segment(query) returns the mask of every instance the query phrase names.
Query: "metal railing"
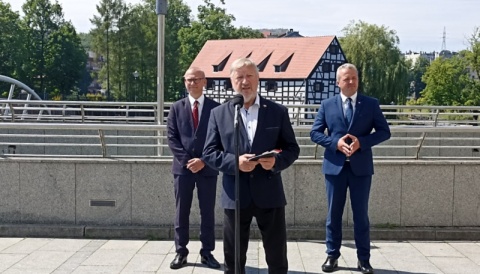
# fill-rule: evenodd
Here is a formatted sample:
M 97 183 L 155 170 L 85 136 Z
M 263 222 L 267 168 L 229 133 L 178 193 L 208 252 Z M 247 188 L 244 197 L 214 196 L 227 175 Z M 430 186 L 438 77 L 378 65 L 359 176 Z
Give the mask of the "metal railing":
M 106 102 L 84 101 L 30 101 L 26 102 L 23 100 L 0 100 L 0 121 L 5 122 L 18 122 L 22 121 L 29 122 L 50 122 L 93 123 L 155 123 L 157 119 L 156 114 L 157 105 L 155 103 L 143 102 Z M 167 111 L 171 104 L 166 104 Z
M 170 157 L 166 142 L 165 125 L 158 125 L 156 114 L 157 103 L 143 102 L 95 102 L 73 101 L 44 101 L 0 100 L 0 153 L 4 156 L 91 157 Z M 393 134 L 391 139 L 374 148 L 377 159 L 479 159 L 480 141 L 480 129 L 478 119 L 480 107 L 414 106 L 382 105 L 381 108 L 389 123 Z M 323 149 L 310 141 L 309 133 L 318 109 L 319 105 L 287 105 L 302 153 L 301 158 L 312 159 L 321 158 Z M 171 103 L 166 103 L 164 113 L 167 118 Z
M 170 158 L 171 154 L 166 142 L 165 125 L 146 124 L 70 123 L 41 123 L 11 122 L 9 123 L 0 123 L 0 145 L 2 157 L 71 157 L 112 158 L 130 157 L 143 158 Z M 374 148 L 375 159 L 447 159 L 480 160 L 480 127 L 472 126 L 420 126 L 398 125 L 391 126 L 392 138 Z M 311 126 L 293 126 L 301 149 L 301 159 L 317 159 L 323 156 L 323 148 L 311 142 L 309 135 Z
M 4 156 L 37 156 L 60 157 L 137 157 L 163 156 L 153 152 L 167 146 L 163 144 L 158 144 L 157 140 L 161 140 L 165 141 L 166 137 L 162 134 L 166 129 L 166 125 L 124 124 L 89 124 L 59 123 L 0 123 L 0 147 L 4 148 L 2 151 Z M 123 154 L 110 150 L 112 149 L 125 148 L 148 148 L 152 149 L 152 153 L 129 153 Z M 85 153 L 85 148 L 93 148 L 93 150 L 87 150 Z M 69 151 L 70 153 L 60 153 L 63 151 Z
M 31 100 L 27 102 L 23 100 L 0 100 L 0 121 L 5 122 L 50 122 L 73 123 L 136 123 L 155 124 L 157 120 L 157 104 L 153 102 L 105 102 L 83 101 L 39 101 Z M 413 125 L 434 126 L 457 125 L 479 125 L 478 116 L 480 112 L 480 107 L 452 106 L 415 106 L 393 105 L 381 105 L 382 111 L 391 125 Z M 319 105 L 285 105 L 289 110 L 291 120 L 294 125 L 311 125 L 317 113 Z M 172 103 L 165 103 L 164 116 L 164 122 Z

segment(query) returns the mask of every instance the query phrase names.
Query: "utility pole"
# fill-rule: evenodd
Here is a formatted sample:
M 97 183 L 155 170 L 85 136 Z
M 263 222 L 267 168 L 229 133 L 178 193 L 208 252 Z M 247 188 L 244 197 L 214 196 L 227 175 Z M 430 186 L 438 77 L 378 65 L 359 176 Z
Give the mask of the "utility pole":
M 443 51 L 446 50 L 446 27 L 444 27 L 443 33 L 442 46 L 441 50 Z
M 167 0 L 156 0 L 156 12 L 158 19 L 158 23 L 157 48 L 158 46 L 157 55 L 157 107 L 157 122 L 159 125 L 163 125 L 164 113 L 164 54 L 164 47 L 165 43 L 164 39 L 165 35 L 165 16 L 167 13 Z M 161 157 L 163 149 L 161 148 L 162 141 L 161 137 L 156 140 L 158 145 L 157 150 L 157 155 Z M 162 131 L 158 131 L 158 136 L 160 137 L 162 135 Z

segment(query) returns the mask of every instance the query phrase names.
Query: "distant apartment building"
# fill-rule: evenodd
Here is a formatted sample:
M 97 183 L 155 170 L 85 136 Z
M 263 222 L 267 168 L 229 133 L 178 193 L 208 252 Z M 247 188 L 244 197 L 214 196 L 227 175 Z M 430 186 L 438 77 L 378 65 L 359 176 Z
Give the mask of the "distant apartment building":
M 104 58 L 96 53 L 92 51 L 88 51 L 88 59 L 86 65 L 88 71 L 92 71 L 97 72 L 100 70 L 104 63 Z
M 404 54 L 406 60 L 411 60 L 412 62 L 412 67 L 414 66 L 419 59 L 420 58 L 425 58 L 431 62 L 437 58 L 438 53 L 434 51 L 432 52 L 425 52 L 421 51 L 419 52 L 409 51 Z
M 421 51 L 419 52 L 409 51 L 404 54 L 405 58 L 412 61 L 412 66 L 414 66 L 418 59 L 422 57 L 425 58 L 431 62 L 440 57 L 446 58 L 450 58 L 458 54 L 457 52 L 453 52 L 448 50 L 443 50 L 439 52 L 434 51 L 432 52 L 425 52 Z
M 277 38 L 296 37 L 302 37 L 304 36 L 300 35 L 299 31 L 295 31 L 292 29 L 263 29 L 259 30 L 263 35 L 266 38 Z
M 99 72 L 103 65 L 104 65 L 105 61 L 104 57 L 92 51 L 88 51 L 88 59 L 86 65 L 87 71 L 90 73 L 95 72 L 95 73 Z M 91 83 L 89 85 L 87 89 L 89 94 L 90 93 L 96 93 L 101 92 L 102 88 L 101 84 L 98 81 L 98 79 L 93 79 Z

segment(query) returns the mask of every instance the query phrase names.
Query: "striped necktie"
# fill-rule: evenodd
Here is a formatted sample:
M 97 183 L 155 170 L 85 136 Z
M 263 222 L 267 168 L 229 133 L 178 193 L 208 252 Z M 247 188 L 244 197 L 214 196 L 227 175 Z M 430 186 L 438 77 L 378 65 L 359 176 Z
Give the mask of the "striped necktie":
M 193 119 L 194 129 L 196 130 L 198 126 L 199 120 L 198 106 L 198 102 L 199 101 L 195 100 L 192 113 Z

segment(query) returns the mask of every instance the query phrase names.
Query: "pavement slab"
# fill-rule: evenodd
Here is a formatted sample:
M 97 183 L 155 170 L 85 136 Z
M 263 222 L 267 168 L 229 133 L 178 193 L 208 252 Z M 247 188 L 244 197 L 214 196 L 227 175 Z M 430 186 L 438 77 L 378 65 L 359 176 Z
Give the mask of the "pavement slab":
M 219 269 L 210 269 L 201 263 L 200 251 L 201 243 L 195 239 L 188 244 L 189 252 L 187 266 L 173 271 L 169 266 L 175 255 L 174 241 L 122 240 L 31 238 L 0 238 L 0 274 L 43 274 L 86 274 L 103 273 L 110 274 L 208 274 L 223 273 L 223 266 Z M 376 274 L 480 274 L 480 243 L 475 241 L 372 241 L 371 262 Z M 322 273 L 321 266 L 326 258 L 324 241 L 288 241 L 289 274 L 307 274 Z M 246 274 L 269 274 L 262 242 L 256 239 L 250 241 L 247 253 Z M 355 244 L 351 239 L 342 243 L 341 255 L 338 268 L 334 274 L 358 274 Z M 219 262 L 223 263 L 223 242 L 217 239 L 215 249 L 212 253 Z

